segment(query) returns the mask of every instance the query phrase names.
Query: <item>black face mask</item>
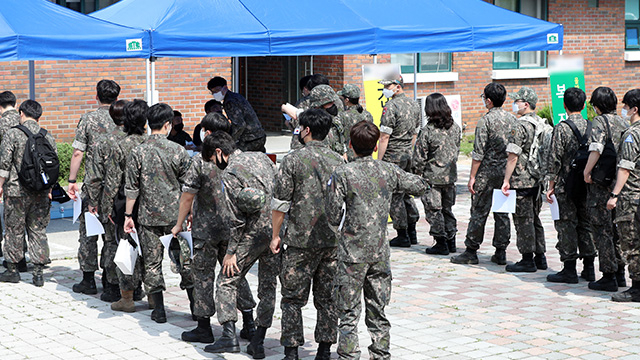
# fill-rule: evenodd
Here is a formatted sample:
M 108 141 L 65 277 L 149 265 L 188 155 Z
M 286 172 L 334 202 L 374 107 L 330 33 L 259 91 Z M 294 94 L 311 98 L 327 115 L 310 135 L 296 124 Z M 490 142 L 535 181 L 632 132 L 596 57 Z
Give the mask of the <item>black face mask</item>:
M 334 104 L 330 107 L 325 109 L 329 114 L 333 116 L 337 116 L 338 112 L 338 109 L 334 102 Z
M 298 140 L 303 146 L 306 145 L 304 141 L 304 139 L 302 135 L 302 131 L 301 129 L 297 135 Z
M 182 123 L 179 124 L 175 125 L 174 124 L 173 129 L 178 133 L 179 133 L 183 130 L 184 126 L 184 124 Z
M 223 170 L 228 166 L 228 162 L 225 160 L 223 155 L 221 155 L 221 161 L 219 161 L 217 156 L 216 155 L 215 160 L 216 164 L 219 169 Z

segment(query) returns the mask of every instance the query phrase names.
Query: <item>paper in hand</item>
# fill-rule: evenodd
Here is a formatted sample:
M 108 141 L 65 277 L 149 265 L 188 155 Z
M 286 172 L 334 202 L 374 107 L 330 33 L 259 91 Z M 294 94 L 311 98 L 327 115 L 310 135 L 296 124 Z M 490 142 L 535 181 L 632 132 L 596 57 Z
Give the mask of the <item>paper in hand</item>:
M 130 245 L 128 241 L 122 239 L 119 243 L 117 249 L 114 259 L 114 262 L 119 269 L 126 275 L 132 275 L 134 270 L 138 254 L 134 248 Z
M 561 219 L 560 218 L 559 209 L 559 207 L 556 196 L 555 195 L 551 195 L 551 198 L 553 202 L 549 204 L 550 206 L 551 217 L 553 221 Z
M 165 249 L 168 249 L 170 245 L 171 240 L 173 239 L 173 235 L 171 234 L 166 235 L 162 236 L 159 238 L 163 245 Z
M 131 232 L 130 235 L 135 242 L 137 246 L 136 248 L 138 252 L 139 255 L 142 256 L 142 254 L 140 242 L 138 237 L 137 232 L 136 233 L 134 228 L 134 231 Z
M 85 219 L 86 235 L 89 236 L 100 235 L 105 233 L 104 228 L 98 219 L 94 214 L 85 211 Z
M 73 203 L 73 222 L 74 224 L 82 213 L 82 202 L 80 194 L 80 192 L 76 192 L 76 198 Z
M 505 196 L 500 189 L 493 189 L 493 199 L 491 211 L 497 213 L 515 213 L 516 207 L 516 190 L 509 190 L 509 196 Z

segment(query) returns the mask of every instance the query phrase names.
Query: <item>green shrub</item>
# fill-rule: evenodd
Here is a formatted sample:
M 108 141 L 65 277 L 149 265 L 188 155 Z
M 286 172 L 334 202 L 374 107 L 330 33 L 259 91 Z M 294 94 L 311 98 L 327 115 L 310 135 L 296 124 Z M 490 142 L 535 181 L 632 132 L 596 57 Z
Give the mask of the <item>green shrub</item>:
M 552 105 L 548 104 L 541 107 L 538 107 L 536 112 L 538 116 L 542 117 L 547 119 L 549 124 L 553 127 L 553 114 Z M 588 120 L 592 121 L 595 116 L 597 115 L 591 104 L 588 102 L 586 103 L 587 109 L 587 114 Z
M 59 178 L 58 182 L 63 186 L 68 185 L 68 181 L 70 168 L 70 163 L 73 152 L 73 146 L 69 143 L 57 143 L 57 148 L 60 165 Z M 82 182 L 84 177 L 85 168 L 84 167 L 84 157 L 82 162 L 76 178 L 78 182 Z
M 465 154 L 463 155 L 469 156 L 471 153 L 473 149 L 473 144 L 475 139 L 475 135 L 474 134 L 471 134 L 467 135 L 463 135 L 461 140 L 460 149 L 460 153 Z

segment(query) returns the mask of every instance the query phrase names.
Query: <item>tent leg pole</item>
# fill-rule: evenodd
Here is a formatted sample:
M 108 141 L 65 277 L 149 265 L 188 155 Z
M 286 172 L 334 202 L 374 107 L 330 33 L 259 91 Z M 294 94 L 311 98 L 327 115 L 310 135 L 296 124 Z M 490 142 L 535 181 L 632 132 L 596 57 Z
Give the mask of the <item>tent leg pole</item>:
M 150 60 L 151 74 L 150 73 L 151 81 L 151 103 L 148 105 L 151 106 L 157 103 L 159 99 L 156 98 L 156 89 L 155 82 L 156 84 L 155 73 L 155 64 L 156 58 L 151 56 Z
M 151 95 L 151 86 L 150 67 L 150 60 L 146 58 L 145 62 L 146 68 L 146 100 L 148 104 L 150 104 L 152 100 Z
M 376 64 L 378 63 L 378 60 L 377 55 L 373 55 L 373 63 Z
M 234 57 L 233 60 L 233 69 L 232 80 L 233 91 L 235 92 L 239 92 L 239 84 L 240 86 L 239 77 L 239 57 Z
M 310 74 L 314 74 L 314 58 L 312 54 L 310 57 Z
M 29 78 L 29 98 L 30 100 L 34 100 L 36 99 L 35 86 L 35 64 L 33 60 L 29 60 L 28 62 Z
M 418 89 L 417 74 L 417 69 L 418 65 L 417 58 L 417 53 L 414 53 L 414 81 L 413 79 L 414 87 L 414 101 L 417 100 Z

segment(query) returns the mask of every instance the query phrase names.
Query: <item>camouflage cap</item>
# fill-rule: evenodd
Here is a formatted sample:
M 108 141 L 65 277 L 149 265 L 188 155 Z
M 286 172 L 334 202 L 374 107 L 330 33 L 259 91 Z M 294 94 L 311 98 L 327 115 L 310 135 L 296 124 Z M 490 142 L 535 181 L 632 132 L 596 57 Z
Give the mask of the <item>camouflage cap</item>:
M 243 189 L 238 193 L 237 200 L 237 206 L 240 211 L 247 214 L 251 214 L 260 211 L 264 206 L 267 200 L 267 197 L 264 191 L 254 188 L 248 187 Z
M 536 106 L 538 100 L 538 96 L 537 95 L 533 89 L 529 87 L 522 87 L 518 92 L 509 94 L 509 98 L 510 96 L 514 101 L 517 100 L 522 100 L 530 104 L 531 105 Z
M 392 84 L 397 84 L 402 86 L 404 85 L 402 76 L 398 74 L 395 75 L 390 77 L 379 81 L 378 83 L 379 83 L 385 86 Z
M 337 94 L 341 96 L 343 96 L 347 98 L 359 98 L 360 96 L 360 90 L 358 86 L 353 84 L 346 84 L 343 89 L 338 91 Z
M 310 107 L 320 107 L 326 104 L 330 103 L 334 101 L 336 97 L 335 92 L 329 85 L 322 84 L 315 87 L 311 90 L 310 95 Z

